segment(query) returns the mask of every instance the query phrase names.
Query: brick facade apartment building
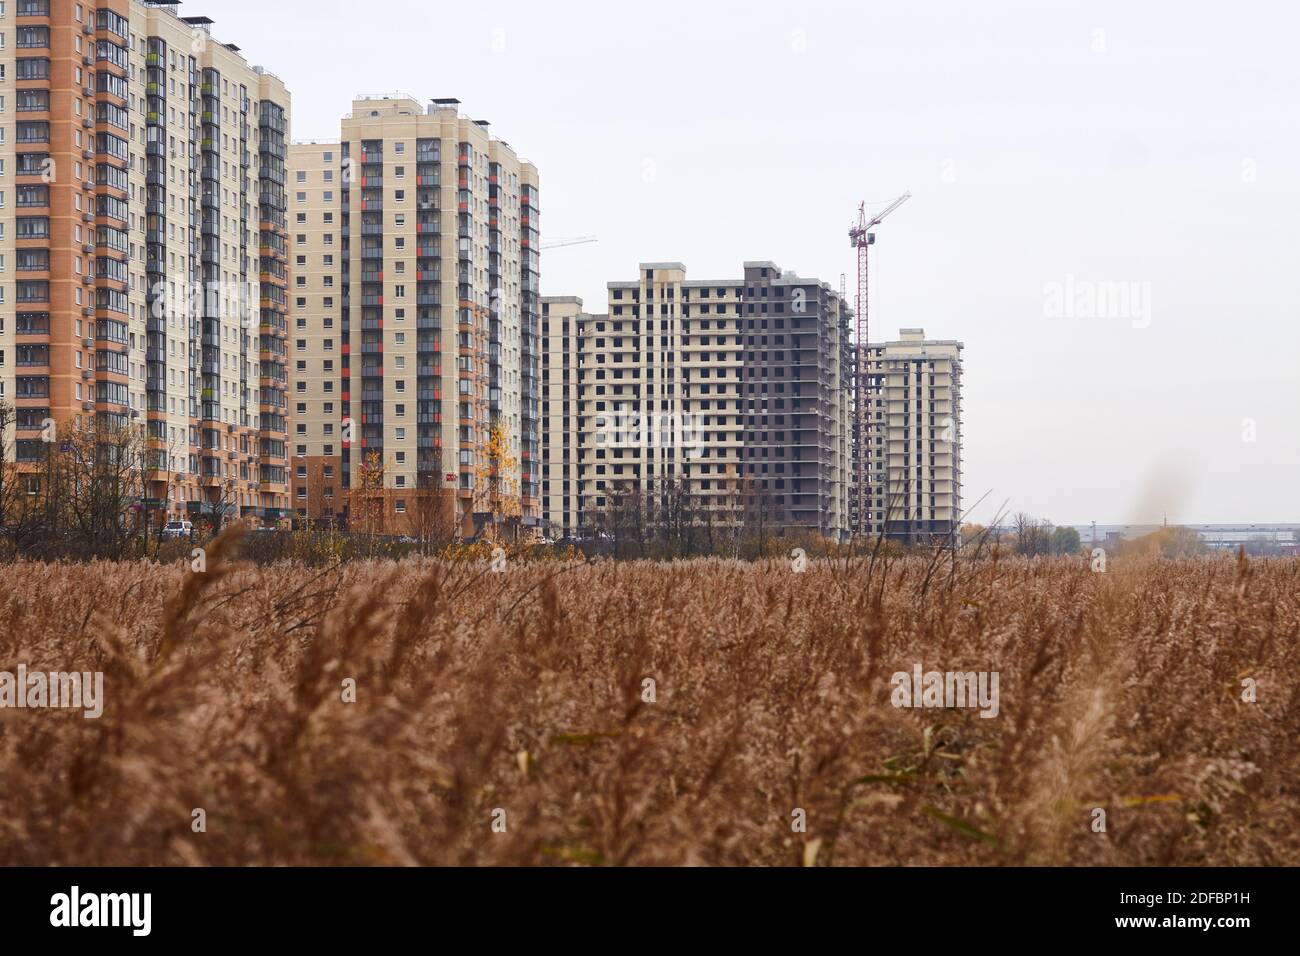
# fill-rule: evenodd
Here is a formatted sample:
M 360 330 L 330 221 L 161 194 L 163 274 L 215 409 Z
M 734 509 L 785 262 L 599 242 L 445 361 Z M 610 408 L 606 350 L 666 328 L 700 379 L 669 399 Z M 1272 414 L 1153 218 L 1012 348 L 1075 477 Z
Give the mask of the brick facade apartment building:
M 32 494 L 40 493 L 40 462 L 50 448 L 48 421 L 63 429 L 143 427 L 148 439 L 142 506 L 160 520 L 208 512 L 277 522 L 288 509 L 285 340 L 287 328 L 285 145 L 290 123 L 290 97 L 282 81 L 245 61 L 236 46 L 213 39 L 207 17 L 178 17 L 175 3 L 108 0 L 95 5 L 52 0 L 7 0 L 0 8 L 0 276 L 0 398 L 16 406 L 17 420 L 6 440 L 13 447 Z

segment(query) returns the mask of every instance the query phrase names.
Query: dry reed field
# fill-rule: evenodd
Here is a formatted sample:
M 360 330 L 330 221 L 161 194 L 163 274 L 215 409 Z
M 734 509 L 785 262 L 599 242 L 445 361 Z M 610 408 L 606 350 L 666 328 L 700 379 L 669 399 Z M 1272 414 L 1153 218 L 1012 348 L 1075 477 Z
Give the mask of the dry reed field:
M 228 538 L 209 548 L 206 571 L 138 563 L 0 566 L 0 669 L 103 671 L 106 707 L 97 721 L 70 710 L 0 709 L 0 864 L 9 865 L 1090 865 L 1300 864 L 1300 642 L 1300 561 L 1133 560 L 1094 574 L 1083 559 L 987 559 L 934 570 L 925 559 L 811 561 L 801 574 L 789 562 L 511 563 L 499 574 L 483 562 L 357 562 L 330 569 L 233 563 Z M 990 719 L 971 709 L 906 709 L 892 706 L 890 675 L 924 669 L 999 672 L 1000 712 Z

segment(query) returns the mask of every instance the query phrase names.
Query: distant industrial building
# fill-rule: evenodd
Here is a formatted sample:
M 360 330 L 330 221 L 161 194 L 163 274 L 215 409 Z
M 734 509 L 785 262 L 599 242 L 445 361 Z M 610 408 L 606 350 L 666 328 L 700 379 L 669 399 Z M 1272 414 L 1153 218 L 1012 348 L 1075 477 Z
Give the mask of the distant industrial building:
M 1178 525 L 1199 536 L 1210 551 L 1234 551 L 1244 546 L 1248 552 L 1287 555 L 1300 554 L 1300 524 L 1276 523 L 1258 524 L 1200 524 Z M 1136 540 L 1161 530 L 1162 525 L 1108 525 L 1072 525 L 1078 531 L 1082 541 L 1086 546 L 1111 547 L 1120 542 Z

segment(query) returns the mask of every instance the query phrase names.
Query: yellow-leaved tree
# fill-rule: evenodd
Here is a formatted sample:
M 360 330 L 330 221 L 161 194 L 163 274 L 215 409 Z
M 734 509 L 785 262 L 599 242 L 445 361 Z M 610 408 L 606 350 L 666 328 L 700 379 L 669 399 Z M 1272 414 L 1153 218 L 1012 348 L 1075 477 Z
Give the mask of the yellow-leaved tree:
M 520 496 L 519 461 L 511 452 L 508 428 L 503 421 L 498 420 L 492 423 L 475 465 L 474 513 L 487 515 L 484 527 L 484 538 L 493 541 L 499 540 L 502 527 L 523 514 Z

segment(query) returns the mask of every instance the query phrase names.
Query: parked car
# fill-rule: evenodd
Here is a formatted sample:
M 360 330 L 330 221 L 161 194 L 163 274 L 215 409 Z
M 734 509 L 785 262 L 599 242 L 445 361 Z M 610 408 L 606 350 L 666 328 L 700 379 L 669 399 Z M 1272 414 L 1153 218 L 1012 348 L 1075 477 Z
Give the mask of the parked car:
M 164 539 L 174 539 L 187 538 L 192 535 L 193 527 L 191 522 L 184 520 L 174 520 L 167 523 L 161 532 Z

